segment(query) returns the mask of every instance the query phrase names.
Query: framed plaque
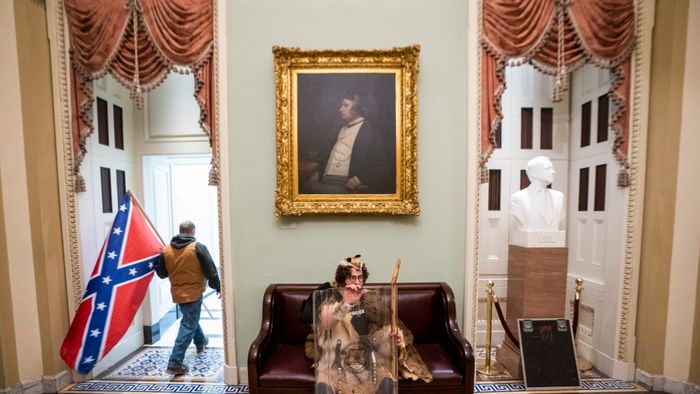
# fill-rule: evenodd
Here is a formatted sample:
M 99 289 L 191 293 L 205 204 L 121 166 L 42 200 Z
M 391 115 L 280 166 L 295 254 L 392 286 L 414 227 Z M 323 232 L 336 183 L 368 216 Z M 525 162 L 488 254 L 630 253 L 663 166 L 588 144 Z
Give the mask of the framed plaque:
M 527 389 L 561 389 L 580 388 L 580 380 L 573 335 L 569 319 L 539 319 L 518 319 L 518 328 L 520 340 L 520 350 L 523 369 L 524 381 Z

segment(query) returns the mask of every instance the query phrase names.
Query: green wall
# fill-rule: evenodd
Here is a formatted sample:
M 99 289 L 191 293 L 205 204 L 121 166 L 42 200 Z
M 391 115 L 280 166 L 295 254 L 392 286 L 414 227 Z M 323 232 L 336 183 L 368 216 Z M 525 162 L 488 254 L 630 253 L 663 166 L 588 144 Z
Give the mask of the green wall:
M 338 261 L 345 256 L 361 253 L 370 269 L 370 282 L 388 282 L 395 259 L 402 259 L 401 282 L 446 281 L 453 289 L 457 300 L 458 322 L 462 319 L 465 267 L 467 128 L 466 104 L 467 2 L 460 0 L 357 0 L 352 2 L 333 0 L 302 0 L 291 2 L 267 0 L 240 0 L 227 3 L 227 64 L 228 120 L 230 169 L 233 272 L 227 272 L 226 281 L 234 288 L 238 366 L 245 367 L 248 348 L 260 328 L 262 295 L 269 283 L 319 283 L 330 279 Z M 304 49 L 383 49 L 414 44 L 421 46 L 418 86 L 418 178 L 421 213 L 418 217 L 371 216 L 278 218 L 274 216 L 275 171 L 275 93 L 272 46 L 300 47 Z

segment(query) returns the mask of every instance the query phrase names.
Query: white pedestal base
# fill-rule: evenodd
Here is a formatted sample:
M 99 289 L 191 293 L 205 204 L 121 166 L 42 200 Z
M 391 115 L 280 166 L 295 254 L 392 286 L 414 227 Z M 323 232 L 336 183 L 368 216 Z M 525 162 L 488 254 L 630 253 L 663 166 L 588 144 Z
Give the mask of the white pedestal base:
M 534 231 L 512 230 L 511 233 L 511 244 L 528 248 L 540 248 L 545 247 L 549 248 L 560 247 L 565 247 L 566 243 L 566 231 Z

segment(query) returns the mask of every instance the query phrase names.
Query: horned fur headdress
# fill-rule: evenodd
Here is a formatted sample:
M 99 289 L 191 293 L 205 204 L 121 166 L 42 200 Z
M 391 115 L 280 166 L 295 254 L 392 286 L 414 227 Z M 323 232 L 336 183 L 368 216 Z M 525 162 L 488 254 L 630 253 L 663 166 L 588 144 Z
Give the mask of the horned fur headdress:
M 338 265 L 341 266 L 345 267 L 350 266 L 358 270 L 363 270 L 361 269 L 365 266 L 361 258 L 361 255 L 358 254 L 353 257 L 348 257 L 340 261 Z

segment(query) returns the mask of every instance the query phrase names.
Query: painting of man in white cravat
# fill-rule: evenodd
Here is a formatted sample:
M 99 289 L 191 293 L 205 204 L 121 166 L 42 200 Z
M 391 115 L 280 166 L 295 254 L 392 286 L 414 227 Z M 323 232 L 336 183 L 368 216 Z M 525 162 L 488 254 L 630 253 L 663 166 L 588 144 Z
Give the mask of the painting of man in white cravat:
M 553 181 L 554 171 L 551 160 L 544 156 L 538 156 L 528 161 L 526 172 L 531 183 L 528 187 L 512 194 L 510 203 L 511 229 L 523 231 L 554 231 L 563 230 L 565 216 L 564 205 L 564 196 L 561 192 L 547 188 Z
M 343 124 L 336 138 L 326 151 L 318 156 L 316 165 L 312 167 L 311 175 L 300 184 L 300 191 L 305 193 L 326 194 L 365 193 L 394 193 L 396 189 L 394 164 L 395 160 L 394 144 L 387 139 L 392 133 L 377 127 L 365 117 L 368 111 L 365 97 L 357 93 L 346 93 L 340 101 L 338 112 Z

